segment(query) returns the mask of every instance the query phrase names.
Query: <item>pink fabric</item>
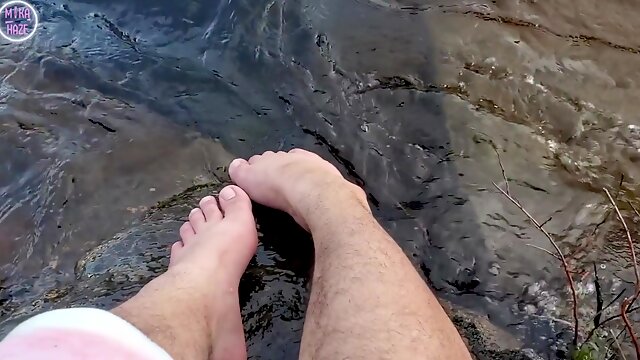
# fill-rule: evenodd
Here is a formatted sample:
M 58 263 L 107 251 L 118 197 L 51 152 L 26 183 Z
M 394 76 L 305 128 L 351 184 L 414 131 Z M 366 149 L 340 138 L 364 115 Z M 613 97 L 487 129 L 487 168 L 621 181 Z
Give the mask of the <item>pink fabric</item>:
M 67 360 L 85 359 L 100 360 L 119 360 L 123 359 L 136 360 L 154 360 L 137 349 L 129 347 L 102 335 L 80 330 L 42 329 L 27 334 L 11 337 L 0 343 L 0 360 L 40 360 L 44 359 Z

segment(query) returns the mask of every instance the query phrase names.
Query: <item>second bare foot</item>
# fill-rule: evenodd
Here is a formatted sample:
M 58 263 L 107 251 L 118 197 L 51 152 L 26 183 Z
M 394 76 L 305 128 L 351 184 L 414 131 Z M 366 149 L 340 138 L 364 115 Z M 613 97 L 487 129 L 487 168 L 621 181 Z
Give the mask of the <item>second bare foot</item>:
M 295 149 L 288 152 L 275 152 L 268 151 L 260 155 L 255 155 L 248 160 L 236 159 L 230 164 L 229 171 L 232 180 L 247 192 L 253 200 L 264 205 L 284 211 L 290 214 L 300 225 L 309 230 L 309 216 L 315 210 L 321 210 L 322 205 L 340 206 L 342 202 L 355 202 L 362 208 L 370 212 L 365 193 L 362 189 L 346 180 L 334 166 L 317 155 L 308 151 L 300 149 Z

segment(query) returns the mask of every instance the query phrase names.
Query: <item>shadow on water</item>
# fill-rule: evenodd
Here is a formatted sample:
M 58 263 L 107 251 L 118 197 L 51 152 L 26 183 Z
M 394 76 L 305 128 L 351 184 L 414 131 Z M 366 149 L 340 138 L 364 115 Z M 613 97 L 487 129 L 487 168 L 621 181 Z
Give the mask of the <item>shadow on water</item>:
M 467 11 L 475 5 L 430 4 L 438 13 L 409 2 L 351 0 L 297 1 L 276 0 L 194 1 L 115 1 L 34 1 L 44 23 L 32 43 L 17 45 L 0 44 L 0 115 L 0 318 L 4 334 L 25 317 L 50 308 L 92 304 L 106 309 L 126 299 L 166 266 L 166 253 L 185 214 L 201 195 L 219 188 L 226 163 L 235 156 L 246 156 L 266 150 L 299 147 L 316 150 L 367 191 L 376 215 L 443 300 L 486 316 L 496 325 L 508 329 L 517 340 L 548 357 L 556 355 L 552 344 L 564 337 L 563 325 L 541 311 L 531 314 L 529 302 L 541 307 L 538 293 L 529 288 L 542 278 L 556 295 L 563 287 L 558 271 L 545 259 L 530 259 L 530 252 L 504 245 L 506 241 L 531 239 L 514 215 L 498 215 L 496 200 L 487 201 L 495 164 L 492 143 L 504 142 L 505 160 L 517 163 L 520 149 L 507 147 L 510 139 L 526 148 L 529 138 L 499 122 L 484 101 L 469 107 L 472 90 L 450 82 L 446 51 L 447 25 L 435 15 Z M 281 215 L 261 208 L 257 214 L 263 242 L 242 283 L 242 306 L 250 353 L 253 358 L 295 359 L 299 346 L 313 250 L 307 236 Z M 468 65 L 471 73 L 495 76 L 494 70 Z M 483 125 L 498 132 L 495 137 L 480 135 Z M 160 209 L 156 206 L 177 195 L 179 200 Z M 539 189 L 524 180 L 522 188 Z M 535 183 L 537 174 L 525 173 Z

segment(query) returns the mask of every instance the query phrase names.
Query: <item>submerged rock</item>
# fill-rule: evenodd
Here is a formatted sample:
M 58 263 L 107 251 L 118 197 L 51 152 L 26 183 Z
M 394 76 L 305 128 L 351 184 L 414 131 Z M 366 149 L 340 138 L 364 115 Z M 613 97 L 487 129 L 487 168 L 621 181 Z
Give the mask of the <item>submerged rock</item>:
M 462 309 L 453 308 L 449 311 L 449 315 L 460 333 L 463 337 L 468 347 L 476 359 L 481 360 L 536 360 L 543 359 L 530 349 L 523 349 L 522 343 L 516 339 L 510 334 L 504 330 L 497 327 L 490 322 L 486 316 L 482 316 L 473 312 Z

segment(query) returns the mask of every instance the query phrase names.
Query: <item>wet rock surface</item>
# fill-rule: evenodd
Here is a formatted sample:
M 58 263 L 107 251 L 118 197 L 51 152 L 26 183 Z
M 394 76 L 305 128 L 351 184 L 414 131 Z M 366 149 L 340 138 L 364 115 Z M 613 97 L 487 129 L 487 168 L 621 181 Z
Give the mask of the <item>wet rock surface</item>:
M 537 360 L 542 359 L 531 349 L 523 349 L 523 344 L 514 338 L 512 334 L 507 333 L 505 330 L 497 328 L 485 317 L 463 309 L 449 309 L 448 313 L 458 330 L 462 336 L 475 359 L 482 360 Z

